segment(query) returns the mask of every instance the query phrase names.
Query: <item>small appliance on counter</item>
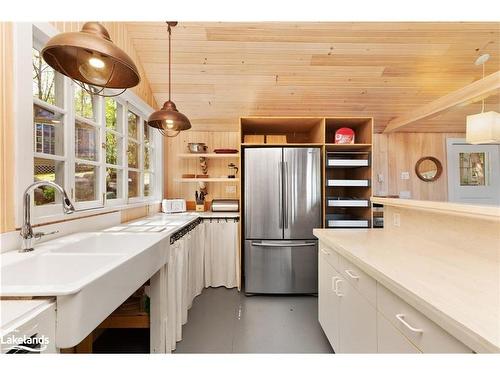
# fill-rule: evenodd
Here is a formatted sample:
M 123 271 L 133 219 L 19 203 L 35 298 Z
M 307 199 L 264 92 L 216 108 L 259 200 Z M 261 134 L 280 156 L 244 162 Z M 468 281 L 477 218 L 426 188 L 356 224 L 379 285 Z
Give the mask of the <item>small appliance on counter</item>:
M 239 201 L 234 199 L 213 199 L 211 205 L 211 211 L 214 212 L 239 212 Z
M 183 199 L 163 199 L 162 202 L 162 212 L 167 213 L 179 213 L 186 212 L 186 201 Z

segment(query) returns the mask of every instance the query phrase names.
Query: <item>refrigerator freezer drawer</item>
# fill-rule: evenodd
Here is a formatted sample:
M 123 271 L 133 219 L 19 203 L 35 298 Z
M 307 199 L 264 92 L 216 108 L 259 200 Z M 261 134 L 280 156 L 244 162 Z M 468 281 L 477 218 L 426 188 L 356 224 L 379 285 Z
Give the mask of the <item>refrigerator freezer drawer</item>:
M 327 203 L 329 208 L 330 207 L 369 207 L 369 200 L 365 199 L 336 199 L 328 198 Z
M 327 180 L 327 186 L 330 187 L 348 186 L 349 187 L 368 187 L 369 185 L 369 180 L 367 179 L 331 179 Z
M 328 219 L 327 222 L 327 226 L 330 228 L 368 228 L 369 226 L 369 220 L 362 219 L 348 220 L 336 220 Z
M 277 294 L 296 294 L 317 293 L 317 266 L 318 248 L 317 241 L 306 240 L 286 241 L 252 240 L 245 240 L 245 293 Z

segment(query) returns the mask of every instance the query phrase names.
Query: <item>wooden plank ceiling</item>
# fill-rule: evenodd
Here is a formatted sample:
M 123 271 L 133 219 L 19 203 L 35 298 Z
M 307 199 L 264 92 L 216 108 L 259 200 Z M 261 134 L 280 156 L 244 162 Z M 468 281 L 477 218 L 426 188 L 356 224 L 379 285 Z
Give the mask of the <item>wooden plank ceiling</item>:
M 251 115 L 270 116 L 285 115 L 330 116 L 374 116 L 376 132 L 381 132 L 391 119 L 481 78 L 482 70 L 473 63 L 480 54 L 488 53 L 492 56 L 486 66 L 486 75 L 500 69 L 500 23 L 217 23 L 201 23 L 181 22 L 173 31 L 173 69 L 172 98 L 180 110 L 190 118 L 195 130 L 237 130 L 239 117 Z M 165 23 L 128 23 L 127 27 L 147 76 L 157 103 L 161 105 L 168 97 L 168 36 Z M 465 131 L 465 115 L 481 111 L 479 103 L 461 107 L 434 118 L 420 121 L 404 131 L 459 132 Z M 495 95 L 487 99 L 487 109 L 499 109 L 499 96 Z

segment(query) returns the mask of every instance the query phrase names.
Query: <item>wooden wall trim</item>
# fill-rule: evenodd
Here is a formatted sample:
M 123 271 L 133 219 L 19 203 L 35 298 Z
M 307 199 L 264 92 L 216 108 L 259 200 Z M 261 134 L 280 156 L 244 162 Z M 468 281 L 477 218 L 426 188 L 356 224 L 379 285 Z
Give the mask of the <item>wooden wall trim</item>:
M 14 229 L 15 225 L 14 220 L 14 148 L 14 127 L 12 126 L 14 117 L 13 108 L 13 81 L 12 77 L 13 65 L 13 25 L 9 22 L 2 22 L 0 25 L 0 154 L 1 158 L 0 163 L 0 234 Z

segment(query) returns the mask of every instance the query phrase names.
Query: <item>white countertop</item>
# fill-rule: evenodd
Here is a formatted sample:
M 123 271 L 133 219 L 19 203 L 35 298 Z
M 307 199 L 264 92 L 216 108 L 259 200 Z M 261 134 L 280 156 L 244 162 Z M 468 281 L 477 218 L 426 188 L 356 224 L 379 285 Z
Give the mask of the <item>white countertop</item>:
M 226 218 L 239 218 L 239 212 L 216 212 L 206 211 L 204 212 L 188 211 L 181 213 L 158 213 L 129 222 L 114 226 L 103 230 L 106 232 L 160 232 L 166 236 L 171 235 L 187 225 L 201 217 L 205 219 Z
M 500 247 L 495 251 L 486 251 L 479 248 L 465 252 L 415 236 L 389 234 L 383 230 L 314 229 L 315 236 L 361 268 L 367 273 L 464 343 L 477 352 L 500 352 Z

